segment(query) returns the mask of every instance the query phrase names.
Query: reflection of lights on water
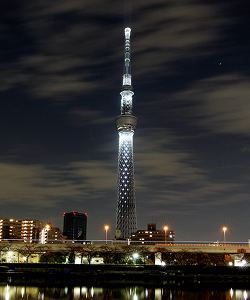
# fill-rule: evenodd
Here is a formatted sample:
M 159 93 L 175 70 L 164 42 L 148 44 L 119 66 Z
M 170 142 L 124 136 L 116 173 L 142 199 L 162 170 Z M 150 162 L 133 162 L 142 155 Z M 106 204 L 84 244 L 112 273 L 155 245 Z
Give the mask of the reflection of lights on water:
M 172 292 L 170 289 L 170 298 L 168 299 L 172 300 L 173 297 Z
M 135 287 L 134 291 L 133 300 L 138 300 L 137 292 L 136 287 Z
M 235 299 L 239 300 L 237 299 L 242 299 L 247 300 L 248 298 L 248 294 L 246 290 L 242 291 L 244 290 L 235 290 Z
M 80 287 L 74 287 L 74 297 L 79 297 L 80 295 Z
M 82 287 L 81 290 L 81 294 L 86 296 L 86 299 L 88 297 L 87 292 L 87 287 Z
M 94 288 L 92 286 L 91 290 L 90 294 L 91 292 L 91 297 L 95 296 L 94 295 Z
M 7 283 L 5 291 L 5 300 L 9 300 L 10 299 L 9 292 L 9 287 Z
M 44 300 L 44 296 L 45 298 L 44 293 L 39 293 L 38 296 L 38 300 Z
M 162 290 L 160 288 L 156 288 L 155 291 L 155 299 L 162 299 Z
M 24 298 L 25 291 L 24 287 L 22 287 L 21 292 L 21 297 Z
M 133 300 L 138 300 L 138 297 L 135 293 L 133 296 Z
M 41 292 L 40 288 L 32 287 L 21 287 L 9 286 L 8 284 L 1 287 L 0 294 L 0 300 L 25 299 L 31 299 L 44 300 L 48 298 L 47 292 Z M 81 286 L 75 287 L 72 290 L 67 287 L 61 288 L 60 291 L 66 293 L 63 295 L 73 296 L 72 300 L 73 299 L 88 299 L 101 298 L 105 293 L 105 288 L 98 288 L 92 287 Z M 152 298 L 152 294 L 150 293 L 151 289 L 131 286 L 133 287 L 122 289 L 124 291 L 126 290 L 127 299 L 135 300 L 146 299 Z M 234 289 L 230 288 L 230 290 L 224 291 L 226 296 L 228 300 L 249 300 L 250 293 L 248 290 L 238 289 Z M 154 300 L 162 300 L 168 293 L 169 297 L 168 300 L 173 300 L 175 296 L 172 290 L 168 289 L 155 288 L 151 290 L 154 291 Z M 130 296 L 127 295 L 129 291 Z M 73 291 L 73 295 L 71 294 Z
M 232 287 L 230 290 L 230 295 L 232 299 L 233 297 L 233 293 L 234 295 Z

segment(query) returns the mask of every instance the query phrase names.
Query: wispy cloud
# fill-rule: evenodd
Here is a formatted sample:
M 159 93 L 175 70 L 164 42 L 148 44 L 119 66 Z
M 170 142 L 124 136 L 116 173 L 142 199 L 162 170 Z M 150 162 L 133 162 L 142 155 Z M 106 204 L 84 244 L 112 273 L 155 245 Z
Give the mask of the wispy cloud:
M 103 16 L 122 25 L 122 3 L 107 0 L 100 6 L 98 1 L 66 1 L 54 2 L 37 0 L 31 3 L 22 3 L 20 10 L 22 17 L 22 26 L 24 33 L 28 34 L 30 42 L 26 51 L 14 60 L 2 65 L 2 73 L 4 79 L 1 83 L 1 89 L 8 89 L 21 84 L 36 98 L 46 98 L 52 101 L 72 101 L 73 96 L 82 95 L 88 92 L 100 90 L 112 79 L 112 75 L 106 76 L 105 70 L 109 70 L 114 63 L 121 65 L 122 40 L 121 35 L 122 31 L 119 26 L 111 26 L 112 22 L 107 22 Z M 170 71 L 170 63 L 193 55 L 201 47 L 215 41 L 220 33 L 220 27 L 225 21 L 219 16 L 220 6 L 186 0 L 181 3 L 156 1 L 152 7 L 152 1 L 138 1 L 133 5 L 134 15 L 134 31 L 136 37 L 133 41 L 133 47 L 136 58 L 134 66 L 134 72 L 148 75 L 163 70 Z
M 190 101 L 194 104 L 191 109 L 186 111 L 189 115 L 190 121 L 204 128 L 208 129 L 214 133 L 229 134 L 236 134 L 249 135 L 250 131 L 250 107 L 249 100 L 250 94 L 249 79 L 241 74 L 233 73 L 235 74 L 228 74 L 216 76 L 195 82 L 194 84 L 185 91 L 181 92 L 176 98 L 180 100 Z
M 84 126 L 92 124 L 92 125 L 95 124 L 95 125 L 100 124 L 105 124 L 110 123 L 108 124 L 114 123 L 114 118 L 105 116 L 104 112 L 100 110 L 96 110 L 92 109 L 93 110 L 87 109 L 73 109 L 70 113 L 70 117 L 74 125 L 79 126 Z
M 115 183 L 114 171 L 108 163 L 100 161 L 86 161 L 84 162 L 72 162 L 63 168 L 58 166 L 51 167 L 46 167 L 42 165 L 33 165 L 6 163 L 0 163 L 0 175 L 1 205 L 10 204 L 18 204 L 22 203 L 23 206 L 53 207 L 65 199 L 76 199 L 73 201 L 79 201 L 79 199 L 94 199 L 98 198 L 100 193 L 104 193 L 114 189 Z
M 194 212 L 204 206 L 220 206 L 231 203 L 239 203 L 242 199 L 246 199 L 244 189 L 248 184 L 240 179 L 233 181 L 223 178 L 217 179 L 211 174 L 209 169 L 202 166 L 202 162 L 197 158 L 196 153 L 189 149 L 177 139 L 175 139 L 167 130 L 159 132 L 147 129 L 147 137 L 137 137 L 138 146 L 136 149 L 136 177 L 137 197 L 142 201 L 144 206 L 150 207 L 149 211 L 168 208 L 172 205 L 184 207 L 186 212 Z
M 222 7 L 196 1 L 192 1 L 172 2 L 168 3 L 160 1 L 151 9 L 144 9 L 148 6 L 142 4 L 136 8 L 139 16 L 135 23 L 136 37 L 134 44 L 136 55 L 136 63 L 135 68 L 138 73 L 150 73 L 155 74 L 163 69 L 166 73 L 175 71 L 175 66 L 170 63 L 189 58 L 194 55 L 197 57 L 201 55 L 207 55 L 214 51 L 212 45 L 221 35 L 221 30 L 227 21 L 220 16 L 220 11 Z M 208 45 L 205 50 L 204 45 Z

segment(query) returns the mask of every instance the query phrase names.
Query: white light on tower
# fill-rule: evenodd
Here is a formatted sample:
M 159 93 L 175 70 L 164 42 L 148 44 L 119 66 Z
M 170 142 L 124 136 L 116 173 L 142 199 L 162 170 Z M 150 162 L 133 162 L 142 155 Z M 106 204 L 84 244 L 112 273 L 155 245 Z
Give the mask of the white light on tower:
M 133 136 L 137 124 L 137 120 L 135 116 L 133 116 L 133 97 L 134 93 L 132 90 L 132 84 L 130 50 L 130 45 L 131 29 L 127 27 L 124 31 L 125 35 L 124 61 L 123 84 L 122 90 L 120 94 L 121 96 L 121 111 L 120 115 L 116 120 L 116 124 L 119 135 L 118 171 L 118 193 L 116 217 L 116 239 L 125 239 L 130 238 L 131 234 L 136 231 L 137 227 L 135 198 L 134 181 L 133 141 Z

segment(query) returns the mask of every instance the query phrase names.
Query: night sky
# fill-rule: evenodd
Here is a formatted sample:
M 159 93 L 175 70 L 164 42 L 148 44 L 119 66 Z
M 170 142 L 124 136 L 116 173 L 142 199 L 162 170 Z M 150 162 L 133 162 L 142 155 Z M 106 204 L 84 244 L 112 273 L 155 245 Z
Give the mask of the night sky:
M 48 221 L 62 228 L 64 211 L 88 212 L 88 239 L 104 238 L 103 224 L 111 224 L 110 238 L 115 234 L 115 223 L 118 138 L 115 126 L 115 118 L 120 112 L 120 93 L 122 85 L 124 26 L 132 26 L 132 66 L 134 95 L 134 113 L 138 118 L 138 127 L 134 137 L 136 193 L 138 228 L 144 229 L 149 222 L 157 223 L 158 229 L 166 224 L 176 232 L 176 240 L 222 240 L 222 225 L 228 225 L 227 240 L 246 242 L 250 236 L 249 200 L 250 196 L 250 58 L 250 6 L 248 1 L 144 0 L 128 1 L 102 0 L 56 0 L 8 1 L 2 0 L 0 6 L 0 161 L 0 217 L 32 218 Z

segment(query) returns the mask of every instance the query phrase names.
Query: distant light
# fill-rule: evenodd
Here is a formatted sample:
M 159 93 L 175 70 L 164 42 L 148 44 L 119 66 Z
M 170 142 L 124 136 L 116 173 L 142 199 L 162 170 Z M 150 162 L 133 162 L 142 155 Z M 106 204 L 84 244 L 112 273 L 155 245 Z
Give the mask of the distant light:
M 223 232 L 226 232 L 228 228 L 225 226 L 223 226 L 222 229 Z
M 135 252 L 135 253 L 132 254 L 133 259 L 138 259 L 139 258 L 139 254 Z
M 241 264 L 242 262 L 241 266 L 243 266 L 241 267 L 246 266 L 247 262 L 245 259 L 243 260 L 242 260 Z
M 8 251 L 7 254 L 7 256 L 11 258 L 14 254 L 14 252 L 12 251 Z

